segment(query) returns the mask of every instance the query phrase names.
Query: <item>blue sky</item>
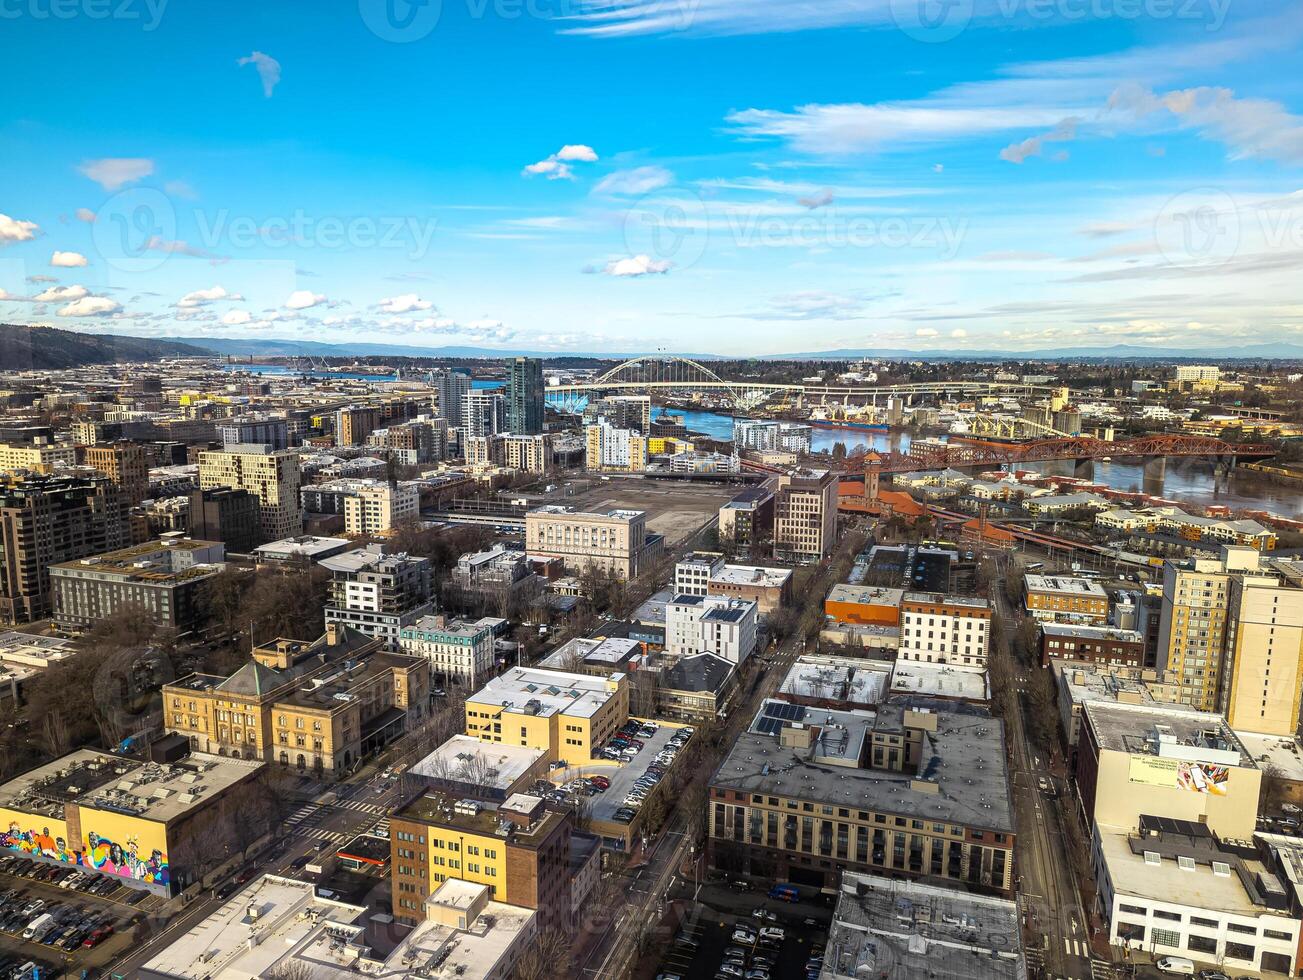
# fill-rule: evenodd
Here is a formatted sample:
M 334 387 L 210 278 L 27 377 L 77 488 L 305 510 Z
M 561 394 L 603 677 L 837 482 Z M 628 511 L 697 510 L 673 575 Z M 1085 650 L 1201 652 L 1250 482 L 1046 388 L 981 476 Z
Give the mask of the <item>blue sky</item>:
M 1021 350 L 1128 343 L 1215 349 L 1303 338 L 1298 288 L 1303 242 L 1303 10 L 1278 0 L 698 0 L 474 0 L 196 3 L 179 0 L 0 0 L 7 88 L 0 110 L 0 320 L 136 335 L 257 337 L 616 352 L 661 349 L 738 355 L 849 348 Z

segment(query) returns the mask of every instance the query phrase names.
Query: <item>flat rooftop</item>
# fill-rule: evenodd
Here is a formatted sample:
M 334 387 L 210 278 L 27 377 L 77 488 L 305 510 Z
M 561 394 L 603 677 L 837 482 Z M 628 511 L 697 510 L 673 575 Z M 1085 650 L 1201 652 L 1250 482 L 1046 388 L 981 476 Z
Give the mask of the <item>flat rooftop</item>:
M 1133 643 L 1144 643 L 1144 635 L 1138 631 L 1117 629 L 1112 627 L 1081 625 L 1061 623 L 1044 623 L 1040 626 L 1045 636 L 1052 637 Z
M 445 827 L 483 836 L 493 836 L 525 845 L 546 839 L 558 823 L 566 819 L 561 813 L 539 806 L 537 819 L 526 827 L 509 821 L 500 816 L 498 808 L 511 809 L 522 800 L 538 804 L 537 798 L 516 794 L 499 804 L 478 800 L 456 798 L 450 794 L 430 789 L 392 812 L 392 818 Z
M 793 697 L 844 702 L 849 705 L 871 707 L 881 702 L 885 697 L 891 674 L 891 663 L 854 658 L 807 656 L 798 658 L 783 680 L 780 689 L 781 694 Z
M 1103 599 L 1107 599 L 1107 593 L 1099 583 L 1093 580 L 1066 576 L 1052 576 L 1029 574 L 1024 576 L 1027 591 Z
M 1236 730 L 1235 734 L 1253 759 L 1262 767 L 1274 766 L 1284 779 L 1303 782 L 1303 745 L 1298 739 L 1280 736 L 1259 734 Z
M 917 700 L 911 704 L 886 702 L 875 713 L 834 711 L 782 704 L 783 708 L 805 713 L 796 718 L 778 715 L 777 724 L 761 725 L 762 720 L 776 702 L 765 702 L 750 729 L 741 735 L 715 773 L 713 785 L 756 794 L 788 796 L 808 801 L 869 810 L 1008 833 L 1014 832 L 1002 723 L 977 708 L 960 704 Z M 812 749 L 781 745 L 782 725 L 793 723 L 837 731 L 831 726 L 841 726 L 852 745 L 874 728 L 903 733 L 902 715 L 908 709 L 932 711 L 937 717 L 937 732 L 925 737 L 918 772 L 897 772 L 818 762 Z M 915 781 L 935 783 L 935 787 L 915 788 Z
M 51 565 L 51 569 L 70 572 L 88 572 L 124 580 L 151 583 L 178 582 L 217 574 L 221 569 L 224 549 L 221 543 L 181 537 L 170 537 L 115 551 Z M 210 557 L 218 560 L 207 561 Z
M 253 550 L 254 556 L 271 559 L 286 559 L 300 557 L 311 559 L 319 556 L 336 554 L 352 545 L 350 539 L 304 535 L 279 540 L 261 545 Z
M 447 781 L 474 783 L 505 792 L 535 767 L 545 754 L 541 749 L 487 743 L 470 736 L 457 734 L 409 768 L 412 775 Z
M 69 639 L 12 631 L 0 633 L 0 661 L 32 667 L 39 667 L 70 658 L 75 652 L 73 641 Z
M 615 695 L 609 685 L 624 675 L 617 673 L 605 678 L 560 671 L 517 667 L 492 679 L 466 700 L 468 704 L 499 706 L 508 712 L 547 717 L 557 713 L 580 717 L 592 717 Z
M 1022 980 L 1027 975 L 1019 938 L 1020 928 L 1018 908 L 1014 902 L 916 882 L 896 880 L 844 871 L 827 944 L 822 980 L 871 976 L 883 980 L 916 980 L 922 976 L 938 980 Z
M 894 695 L 912 695 L 978 702 L 990 701 L 990 690 L 989 677 L 986 671 L 962 670 L 939 664 L 896 660 L 892 672 L 889 692 Z
M 990 601 L 984 598 L 933 592 L 906 592 L 903 598 L 904 602 L 923 604 L 941 605 L 986 610 L 990 608 Z
M 255 774 L 263 763 L 196 753 L 177 763 L 158 764 L 83 748 L 23 774 L 0 786 L 0 807 L 62 820 L 66 805 L 75 804 L 80 808 L 137 816 L 164 824 L 206 803 L 217 794 Z
M 1060 690 L 1066 689 L 1074 705 L 1097 701 L 1110 702 L 1123 702 L 1139 704 L 1150 703 L 1164 704 L 1154 694 L 1150 687 L 1149 679 L 1157 680 L 1155 671 L 1119 670 L 1108 670 L 1088 664 L 1082 664 L 1065 661 L 1052 661 L 1049 668 L 1054 672 Z M 1178 710 L 1188 710 L 1174 704 L 1170 706 Z
M 752 586 L 769 588 L 780 587 L 792 577 L 792 569 L 745 565 L 725 565 L 711 575 L 710 581 L 721 585 Z
M 832 586 L 826 601 L 876 605 L 899 608 L 904 594 L 904 589 L 850 584 L 839 584 Z
M 1230 764 L 1256 768 L 1253 758 L 1220 714 L 1156 703 L 1135 704 L 1102 701 L 1085 702 L 1083 709 L 1100 741 L 1100 748 L 1137 755 L 1167 756 L 1197 761 L 1220 761 L 1224 754 Z M 1230 756 L 1238 756 L 1238 761 L 1230 761 Z

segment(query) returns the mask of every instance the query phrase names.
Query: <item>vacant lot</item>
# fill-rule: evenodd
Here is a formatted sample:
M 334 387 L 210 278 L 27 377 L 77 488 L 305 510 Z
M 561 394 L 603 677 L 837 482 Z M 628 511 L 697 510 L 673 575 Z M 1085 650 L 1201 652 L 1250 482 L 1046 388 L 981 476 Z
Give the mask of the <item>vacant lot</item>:
M 719 507 L 743 489 L 741 485 L 710 485 L 651 480 L 614 478 L 608 482 L 597 480 L 591 481 L 589 488 L 572 496 L 557 497 L 555 501 L 584 511 L 599 512 L 614 509 L 642 510 L 647 513 L 648 531 L 665 536 L 667 548 L 674 548 L 702 526 L 717 517 Z

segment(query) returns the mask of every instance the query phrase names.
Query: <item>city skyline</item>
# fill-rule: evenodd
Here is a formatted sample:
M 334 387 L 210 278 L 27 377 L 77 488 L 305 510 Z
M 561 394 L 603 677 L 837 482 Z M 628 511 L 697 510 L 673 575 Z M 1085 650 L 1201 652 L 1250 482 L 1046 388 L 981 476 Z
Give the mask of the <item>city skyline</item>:
M 776 2 L 572 0 L 412 5 L 403 21 L 369 0 L 304 17 L 286 3 L 217 12 L 146 0 L 53 9 L 31 0 L 7 11 L 14 97 L 0 112 L 0 321 L 122 335 L 481 347 L 506 353 L 676 350 L 734 356 L 856 349 L 1013 352 L 1128 345 L 1209 352 L 1300 340 L 1303 322 L 1291 290 L 1303 252 L 1303 95 L 1291 73 L 1262 70 L 1298 59 L 1303 14 L 1275 1 L 1246 9 L 1215 0 L 1126 3 L 842 0 L 807 10 Z M 61 85 L 48 83 L 50 60 L 59 61 Z

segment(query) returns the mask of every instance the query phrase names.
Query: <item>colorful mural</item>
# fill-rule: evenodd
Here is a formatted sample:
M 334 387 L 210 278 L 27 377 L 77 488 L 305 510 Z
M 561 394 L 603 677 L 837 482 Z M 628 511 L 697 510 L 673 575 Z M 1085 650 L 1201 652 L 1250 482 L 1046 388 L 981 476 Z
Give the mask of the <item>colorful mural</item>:
M 17 820 L 11 820 L 6 831 L 0 834 L 0 847 L 88 868 L 103 874 L 109 874 L 157 885 L 167 885 L 169 881 L 169 869 L 166 854 L 158 848 L 149 849 L 147 857 L 136 838 L 128 836 L 124 845 L 99 835 L 93 831 L 87 833 L 85 851 L 73 851 L 62 836 L 52 835 L 48 827 L 22 829 Z

